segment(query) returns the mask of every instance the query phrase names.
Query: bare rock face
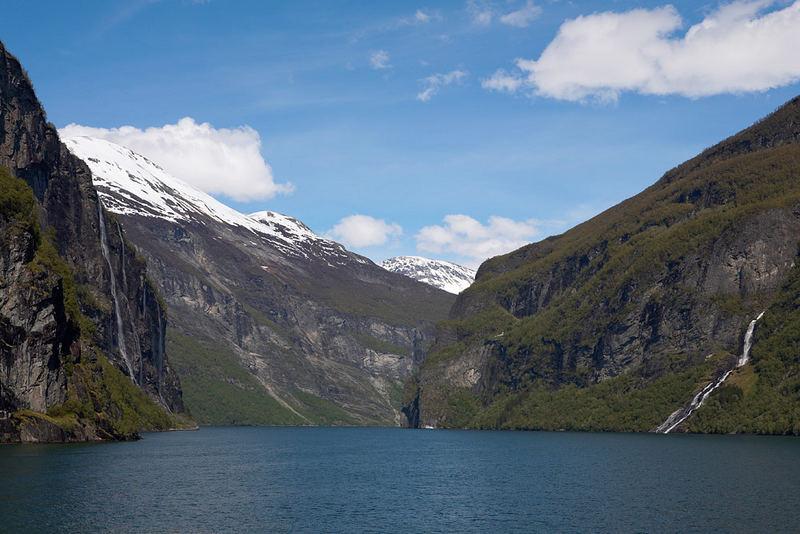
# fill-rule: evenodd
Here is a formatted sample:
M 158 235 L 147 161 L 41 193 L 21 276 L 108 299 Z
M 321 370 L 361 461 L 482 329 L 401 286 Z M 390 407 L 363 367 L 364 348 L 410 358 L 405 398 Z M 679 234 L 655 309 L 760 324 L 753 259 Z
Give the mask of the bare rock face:
M 88 163 L 103 201 L 122 223 L 129 236 L 147 258 L 149 273 L 170 309 L 171 326 L 168 348 L 186 387 L 187 400 L 203 423 L 226 424 L 242 422 L 243 397 L 279 408 L 262 410 L 244 422 L 255 424 L 394 424 L 402 422 L 398 397 L 402 385 L 423 358 L 433 336 L 434 322 L 446 317 L 454 295 L 384 269 L 328 239 L 317 235 L 295 218 L 271 212 L 240 213 L 178 179 L 143 156 L 107 141 L 85 137 L 65 139 L 67 146 Z M 205 363 L 198 362 L 198 352 L 208 355 Z
M 17 60 L 0 43 L 0 164 L 31 187 L 36 198 L 39 226 L 45 238 L 54 242 L 58 256 L 67 264 L 78 290 L 80 309 L 95 325 L 92 341 L 109 360 L 163 407 L 175 413 L 184 411 L 179 383 L 164 356 L 165 313 L 146 275 L 146 264 L 136 258 L 136 251 L 126 244 L 124 233 L 118 223 L 105 214 L 92 183 L 90 172 L 84 163 L 73 156 L 59 140 L 55 127 L 48 122 L 26 74 Z M 32 257 L 38 237 L 22 234 L 10 225 L 2 228 L 2 256 L 0 268 L 0 318 L 2 361 L 0 384 L 4 399 L 16 399 L 3 410 L 26 408 L 41 411 L 66 399 L 63 355 L 86 349 L 78 341 L 77 327 L 64 319 L 62 280 L 53 273 L 33 273 L 26 266 Z
M 423 358 L 433 338 L 433 317 L 444 318 L 453 298 L 449 294 L 382 269 L 363 258 L 337 248 L 333 256 L 310 245 L 298 245 L 305 256 L 282 252 L 272 238 L 198 215 L 196 221 L 168 221 L 120 213 L 119 217 L 147 258 L 151 277 L 169 306 L 172 327 L 180 334 L 205 342 L 234 357 L 238 364 L 252 374 L 263 389 L 283 406 L 291 406 L 305 417 L 300 424 L 314 423 L 314 408 L 303 401 L 302 393 L 321 398 L 342 409 L 352 424 L 402 424 L 397 392 Z M 403 306 L 407 311 L 395 318 L 391 316 Z
M 66 399 L 66 379 L 60 357 L 70 349 L 76 340 L 76 332 L 68 326 L 63 305 L 63 290 L 60 279 L 51 273 L 29 269 L 28 264 L 33 260 L 34 250 L 33 235 L 0 222 L 0 232 L 4 246 L 0 253 L 0 332 L 3 359 L 0 368 L 4 397 L 1 401 L 0 409 L 10 412 L 25 408 L 43 412 L 50 406 L 63 403 Z

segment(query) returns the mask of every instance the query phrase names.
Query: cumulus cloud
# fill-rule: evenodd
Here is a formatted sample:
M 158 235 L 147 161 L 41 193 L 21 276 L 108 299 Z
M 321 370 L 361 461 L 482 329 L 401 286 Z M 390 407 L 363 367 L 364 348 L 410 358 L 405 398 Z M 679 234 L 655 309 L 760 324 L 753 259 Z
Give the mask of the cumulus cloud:
M 370 66 L 375 70 L 392 68 L 390 64 L 389 65 L 390 58 L 388 53 L 384 50 L 378 50 L 371 53 L 369 58 Z
M 326 237 L 332 239 L 352 248 L 361 248 L 386 244 L 390 238 L 402 235 L 402 227 L 395 223 L 388 223 L 382 219 L 376 219 L 367 215 L 356 214 L 343 218 L 330 230 L 326 233 Z
M 418 9 L 416 12 L 414 17 L 416 21 L 422 23 L 426 23 L 430 21 L 432 16 L 428 14 L 423 11 Z
M 421 81 L 425 89 L 418 93 L 416 97 L 418 101 L 426 102 L 439 92 L 441 88 L 455 83 L 461 83 L 468 73 L 460 70 L 454 70 L 448 73 L 437 73 L 423 79 Z
M 434 254 L 453 253 L 468 259 L 467 264 L 475 267 L 487 258 L 509 252 L 529 243 L 541 235 L 540 222 L 535 220 L 518 221 L 508 218 L 496 216 L 490 216 L 486 225 L 469 216 L 461 214 L 446 215 L 443 225 L 424 226 L 416 236 L 418 250 Z
M 485 88 L 513 92 L 523 87 L 540 96 L 576 101 L 590 99 L 613 101 L 625 91 L 654 95 L 676 94 L 694 98 L 718 94 L 762 91 L 800 80 L 800 34 L 800 0 L 780 9 L 768 10 L 775 2 L 769 0 L 755 1 L 738 0 L 721 6 L 682 34 L 675 33 L 683 27 L 682 17 L 672 5 L 651 9 L 635 9 L 621 13 L 605 12 L 584 16 L 563 22 L 556 36 L 537 60 L 516 59 L 521 84 L 486 82 Z
M 289 193 L 294 189 L 290 183 L 282 184 L 275 183 L 272 170 L 260 153 L 261 143 L 259 133 L 247 125 L 231 129 L 218 129 L 207 123 L 198 124 L 193 118 L 186 117 L 173 124 L 142 129 L 130 126 L 107 129 L 70 124 L 59 131 L 61 137 L 88 136 L 105 139 L 126 147 L 151 159 L 173 175 L 207 193 L 224 195 L 238 201 L 248 201 L 270 198 L 279 193 Z
M 531 21 L 537 18 L 541 13 L 541 8 L 529 1 L 527 1 L 525 6 L 518 10 L 502 15 L 499 19 L 501 23 L 515 27 L 522 28 L 527 27 Z

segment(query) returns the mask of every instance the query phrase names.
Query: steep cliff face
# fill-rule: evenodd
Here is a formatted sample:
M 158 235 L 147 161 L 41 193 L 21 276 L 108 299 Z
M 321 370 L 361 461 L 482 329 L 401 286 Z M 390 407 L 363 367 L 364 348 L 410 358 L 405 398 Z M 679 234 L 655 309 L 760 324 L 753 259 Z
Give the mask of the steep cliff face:
M 23 409 L 39 411 L 64 402 L 68 396 L 69 373 L 65 372 L 66 354 L 88 357 L 89 347 L 94 346 L 155 401 L 175 414 L 184 410 L 177 378 L 164 358 L 165 314 L 152 287 L 147 281 L 145 264 L 126 241 L 120 225 L 105 213 L 92 184 L 90 172 L 84 163 L 70 153 L 59 140 L 56 129 L 49 123 L 19 62 L 0 45 L 0 165 L 29 185 L 35 198 L 35 219 L 26 230 L 20 230 L 19 218 L 7 217 L 3 233 L 2 288 L 0 292 L 3 332 L 3 398 L 16 399 L 2 407 L 5 412 Z M 74 318 L 65 313 L 61 303 L 71 299 L 75 302 Z M 39 271 L 29 268 L 36 254 L 46 258 Z M 81 328 L 78 312 L 87 323 Z M 65 293 L 64 284 L 70 284 L 70 294 Z
M 649 189 L 567 232 L 486 262 L 479 270 L 475 284 L 459 296 L 448 321 L 439 328 L 436 351 L 406 390 L 406 411 L 412 424 L 433 426 L 548 427 L 544 405 L 567 404 L 565 389 L 576 388 L 570 410 L 585 410 L 584 425 L 571 418 L 575 428 L 592 428 L 597 415 L 587 403 L 609 401 L 596 392 L 618 395 L 617 385 L 627 381 L 624 392 L 635 391 L 650 408 L 625 422 L 609 422 L 605 429 L 650 430 L 691 396 L 692 391 L 719 370 L 729 367 L 748 323 L 773 302 L 796 263 L 800 241 L 800 153 L 800 99 L 795 99 L 771 116 L 671 171 Z M 561 416 L 550 413 L 553 428 L 564 427 Z
M 63 282 L 55 273 L 42 269 L 32 268 L 37 247 L 34 225 L 35 203 L 25 184 L 12 178 L 5 169 L 0 169 L 0 184 L 3 188 L 0 215 L 0 241 L 4 245 L 0 251 L 0 335 L 3 358 L 0 379 L 1 409 L 9 413 L 24 408 L 45 412 L 49 406 L 61 404 L 66 400 L 66 377 L 61 362 L 78 338 L 78 330 L 68 322 L 64 307 Z
M 400 424 L 403 420 L 399 410 L 401 386 L 422 359 L 432 339 L 434 322 L 445 317 L 454 296 L 384 269 L 313 232 L 296 219 L 268 211 L 247 215 L 237 212 L 165 172 L 158 165 L 125 148 L 97 139 L 79 137 L 66 140 L 68 147 L 90 164 L 96 185 L 106 205 L 115 212 L 131 239 L 148 258 L 148 271 L 169 305 L 171 327 L 166 348 L 184 383 L 187 401 L 200 422 L 210 424 Z

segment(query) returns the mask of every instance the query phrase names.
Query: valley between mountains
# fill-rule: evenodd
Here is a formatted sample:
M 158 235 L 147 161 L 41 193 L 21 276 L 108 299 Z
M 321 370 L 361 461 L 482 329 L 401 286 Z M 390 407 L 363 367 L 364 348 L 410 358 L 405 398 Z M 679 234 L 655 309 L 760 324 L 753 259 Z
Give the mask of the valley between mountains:
M 317 235 L 296 219 L 267 211 L 244 215 L 169 175 L 155 163 L 123 147 L 100 139 L 78 137 L 64 140 L 67 147 L 90 166 L 95 186 L 106 208 L 117 216 L 127 235 L 147 261 L 149 273 L 168 306 L 170 321 L 166 338 L 167 351 L 181 379 L 185 396 L 200 424 L 401 424 L 405 421 L 399 409 L 403 384 L 420 362 L 433 341 L 434 324 L 445 317 L 455 296 L 442 290 L 386 270 L 330 240 Z
M 376 263 L 313 231 L 297 219 L 268 210 L 244 215 L 171 175 L 156 163 L 125 147 L 93 137 L 58 138 L 17 59 L 0 46 L 0 442 L 134 440 L 143 431 L 193 428 L 200 425 L 378 425 L 411 427 L 605 431 L 800 434 L 800 98 L 668 172 L 646 190 L 570 230 L 484 262 L 476 272 L 451 263 L 408 255 Z

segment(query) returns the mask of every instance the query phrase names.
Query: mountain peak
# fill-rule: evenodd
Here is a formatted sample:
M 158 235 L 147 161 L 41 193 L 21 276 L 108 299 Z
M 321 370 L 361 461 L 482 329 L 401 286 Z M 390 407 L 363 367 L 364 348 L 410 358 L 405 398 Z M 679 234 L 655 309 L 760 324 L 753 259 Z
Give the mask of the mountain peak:
M 62 140 L 69 150 L 87 163 L 92 172 L 92 179 L 107 209 L 120 215 L 156 218 L 176 222 L 205 224 L 209 221 L 235 227 L 242 227 L 261 237 L 265 237 L 277 248 L 288 254 L 306 256 L 309 252 L 337 257 L 347 254 L 340 245 L 318 235 L 297 219 L 270 211 L 262 211 L 247 215 L 239 212 L 174 176 L 158 165 L 145 157 L 127 148 L 106 140 L 85 136 L 75 136 Z
M 384 260 L 378 264 L 382 267 L 390 271 L 401 274 L 451 293 L 457 294 L 467 288 L 475 280 L 475 270 L 452 263 L 416 256 L 400 256 Z

